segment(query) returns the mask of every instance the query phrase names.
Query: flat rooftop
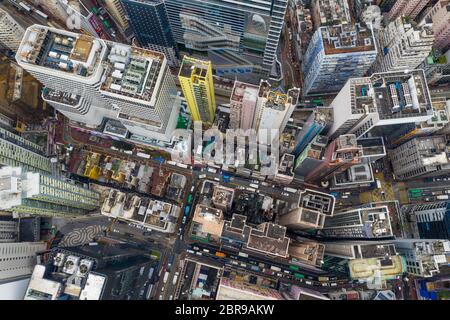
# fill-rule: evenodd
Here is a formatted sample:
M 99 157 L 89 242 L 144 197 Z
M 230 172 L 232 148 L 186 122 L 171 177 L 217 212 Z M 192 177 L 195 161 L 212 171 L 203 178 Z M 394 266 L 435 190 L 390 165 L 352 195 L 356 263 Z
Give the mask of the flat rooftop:
M 309 189 L 305 189 L 305 191 L 300 194 L 299 207 L 321 213 L 328 216 L 332 216 L 334 211 L 335 199 L 332 195 L 327 194 L 317 191 Z
M 106 77 L 101 89 L 105 91 L 136 99 L 147 101 L 151 100 L 159 82 L 158 81 L 165 58 L 163 54 L 153 51 L 132 46 L 116 43 L 108 43 L 109 52 L 105 61 L 108 65 Z
M 207 74 L 208 70 L 211 65 L 211 61 L 205 61 L 186 56 L 184 56 L 182 63 L 180 67 L 179 76 L 189 78 L 194 77 L 201 78 L 205 78 Z
M 218 237 L 222 234 L 222 230 L 224 225 L 224 219 L 222 211 L 218 209 L 207 207 L 203 205 L 197 205 L 195 210 L 194 215 L 192 220 L 201 226 L 201 232 L 213 235 Z
M 413 117 L 431 115 L 432 110 L 432 106 L 427 84 L 426 79 L 422 70 L 414 70 L 407 73 L 401 72 L 378 73 L 371 76 L 371 81 L 374 91 L 373 93 L 380 120 Z
M 237 102 L 242 103 L 243 101 L 256 103 L 258 96 L 259 87 L 256 85 L 246 83 L 238 81 L 235 81 L 235 82 L 231 96 L 230 101 L 230 103 Z
M 27 29 L 18 54 L 22 62 L 33 64 L 82 77 L 87 77 L 94 73 L 100 63 L 100 53 L 105 47 L 103 41 L 83 34 L 78 34 L 57 29 L 34 25 Z
M 255 228 L 253 228 L 250 233 L 247 244 L 247 248 L 267 254 L 283 257 L 287 257 L 289 244 L 290 240 L 286 235 L 286 227 L 279 225 L 271 223 L 264 223 Z
M 321 25 L 330 25 L 334 24 L 339 23 L 351 22 L 351 15 L 348 2 L 347 0 L 318 0 L 314 2 L 318 6 L 317 8 Z
M 340 24 L 342 25 L 337 25 L 321 27 L 320 30 L 322 36 L 325 53 L 327 55 L 340 54 L 358 52 L 369 52 L 371 51 L 376 52 L 375 41 L 371 29 L 360 24 Z

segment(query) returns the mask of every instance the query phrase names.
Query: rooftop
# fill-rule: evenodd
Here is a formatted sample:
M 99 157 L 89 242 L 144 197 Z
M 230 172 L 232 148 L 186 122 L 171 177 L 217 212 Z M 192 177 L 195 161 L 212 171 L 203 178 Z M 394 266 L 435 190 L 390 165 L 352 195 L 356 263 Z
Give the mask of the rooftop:
M 180 67 L 179 76 L 183 77 L 194 78 L 198 78 L 202 79 L 206 78 L 207 73 L 209 69 L 211 66 L 211 62 L 209 61 L 205 61 L 193 58 L 188 56 L 184 56 L 182 63 Z
M 322 36 L 325 52 L 328 55 L 348 53 L 371 51 L 376 52 L 374 36 L 371 29 L 358 23 L 356 24 L 344 24 L 321 27 L 320 30 Z
M 222 230 L 224 225 L 224 219 L 222 210 L 213 208 L 207 207 L 203 205 L 197 205 L 195 209 L 194 215 L 192 221 L 196 223 L 201 226 L 201 232 L 203 233 L 212 235 L 218 237 L 222 234 Z
M 329 216 L 332 216 L 334 211 L 335 200 L 334 196 L 328 194 L 313 190 L 309 189 L 305 189 L 300 195 L 299 202 L 298 206 L 307 209 Z
M 450 163 L 450 140 L 447 140 L 443 134 L 439 136 L 420 137 L 415 139 L 416 145 L 422 161 L 423 165 L 444 164 Z
M 27 29 L 18 54 L 22 62 L 34 64 L 74 75 L 81 77 L 88 77 L 94 73 L 100 64 L 101 53 L 105 48 L 104 42 L 98 39 L 82 34 L 78 34 L 58 29 L 35 25 Z
M 299 262 L 314 266 L 321 267 L 323 258 L 324 257 L 325 245 L 317 242 L 311 241 L 303 241 L 301 242 L 292 242 L 289 247 L 289 255 L 294 258 L 299 260 Z
M 350 23 L 352 20 L 348 2 L 347 0 L 316 0 L 315 3 L 316 8 L 318 11 L 320 21 L 319 21 L 321 25 L 332 25 L 342 23 Z
M 241 103 L 244 101 L 251 101 L 256 103 L 258 96 L 259 87 L 256 85 L 246 83 L 238 81 L 235 81 L 233 89 L 230 100 L 231 100 L 230 103 L 237 102 Z
M 107 77 L 102 86 L 102 90 L 132 98 L 149 101 L 153 98 L 153 94 L 157 88 L 158 81 L 165 58 L 161 53 L 140 48 L 117 43 L 108 43 L 109 54 L 105 62 L 108 66 L 106 76 Z
M 282 257 L 287 257 L 287 255 L 290 239 L 286 235 L 286 227 L 271 223 L 264 223 L 255 228 L 253 228 L 250 233 L 247 244 L 247 248 L 253 250 L 261 252 L 267 254 Z

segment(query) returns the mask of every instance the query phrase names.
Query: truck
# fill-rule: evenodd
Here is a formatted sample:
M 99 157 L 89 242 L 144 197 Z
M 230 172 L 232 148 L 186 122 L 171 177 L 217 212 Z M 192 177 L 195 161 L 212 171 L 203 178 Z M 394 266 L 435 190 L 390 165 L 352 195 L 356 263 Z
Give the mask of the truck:
M 172 284 L 175 285 L 177 282 L 179 274 L 179 272 L 176 272 L 173 278 Z
M 271 270 L 279 272 L 281 271 L 281 268 L 280 268 L 276 266 L 273 266 L 273 264 L 270 268 Z
M 248 256 L 249 255 L 243 252 L 239 252 L 238 254 L 239 256 L 247 258 Z
M 217 257 L 224 258 L 227 256 L 222 252 L 217 251 L 215 254 Z
M 154 268 L 152 268 L 154 267 L 150 268 L 148 275 L 148 279 L 151 279 L 154 272 Z
M 136 155 L 143 158 L 149 159 L 150 157 L 150 155 L 145 153 L 140 152 L 139 151 Z
M 218 171 L 212 168 L 208 168 L 207 170 L 208 172 L 216 174 L 217 172 Z
M 167 281 L 169 276 L 169 272 L 167 270 L 164 275 L 163 281 L 164 285 Z
M 41 17 L 46 20 L 48 19 L 48 15 L 39 10 L 35 10 L 35 13 Z
M 179 167 L 186 169 L 189 167 L 185 164 L 179 163 L 175 164 Z
M 199 179 L 203 179 L 206 178 L 206 174 L 201 174 L 200 176 L 199 174 Z
M 19 6 L 23 7 L 21 8 L 23 9 L 29 13 L 33 10 L 23 2 L 21 2 L 20 1 Z
M 449 199 L 449 195 L 447 194 L 443 195 L 440 195 L 436 196 L 436 199 L 441 200 L 445 200 Z
M 292 193 L 296 193 L 297 191 L 298 190 L 289 187 L 285 187 L 284 190 L 285 191 Z

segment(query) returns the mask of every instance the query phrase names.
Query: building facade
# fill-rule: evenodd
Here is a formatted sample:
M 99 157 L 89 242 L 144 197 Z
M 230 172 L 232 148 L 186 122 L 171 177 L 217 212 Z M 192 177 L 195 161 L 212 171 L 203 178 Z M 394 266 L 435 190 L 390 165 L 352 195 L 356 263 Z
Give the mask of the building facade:
M 337 92 L 341 89 L 349 78 L 364 76 L 367 71 L 375 61 L 377 54 L 375 39 L 371 28 L 360 24 L 341 24 L 331 26 L 321 27 L 314 33 L 304 57 L 303 61 L 304 86 L 303 90 L 304 94 L 315 94 Z
M 406 16 L 412 18 L 410 19 L 415 19 L 417 16 L 425 7 L 431 0 L 397 0 L 393 5 L 388 14 L 388 17 L 391 21 L 395 19 L 400 16 Z
M 17 51 L 19 47 L 24 34 L 25 30 L 18 22 L 5 11 L 2 9 L 0 9 L 0 48 L 3 47 L 13 51 Z
M 108 41 L 44 26 L 35 25 L 28 28 L 16 56 L 17 63 L 44 84 L 43 99 L 71 120 L 100 131 L 102 123 L 108 119 L 117 119 L 131 134 L 163 141 L 171 141 L 177 118 L 178 108 L 177 92 L 174 80 L 168 69 L 167 59 L 161 53 Z
M 193 121 L 202 121 L 208 126 L 213 125 L 216 109 L 213 78 L 212 75 L 212 63 L 209 61 L 204 61 L 186 56 L 183 59 L 179 74 L 179 78 L 184 97 L 185 97 Z
M 212 61 L 216 75 L 233 78 L 237 78 L 242 81 L 258 84 L 260 80 L 268 77 L 275 59 L 287 5 L 288 0 L 264 0 L 260 1 L 254 0 L 246 1 L 192 0 L 166 0 L 166 4 L 169 20 L 175 40 L 180 45 L 186 49 L 204 53 Z
M 435 47 L 443 51 L 450 50 L 450 2 L 447 0 L 439 0 L 427 14 L 424 19 L 431 19 L 432 23 L 433 32 L 435 37 Z
M 0 243 L 0 281 L 9 281 L 14 279 L 31 275 L 33 269 L 37 262 L 37 257 L 35 253 L 46 250 L 47 245 L 43 242 L 17 242 L 15 243 Z
M 259 87 L 255 85 L 244 83 L 239 81 L 235 81 L 233 89 L 230 100 L 230 123 L 229 127 L 232 129 L 240 129 L 247 130 L 253 128 L 253 126 L 258 98 Z

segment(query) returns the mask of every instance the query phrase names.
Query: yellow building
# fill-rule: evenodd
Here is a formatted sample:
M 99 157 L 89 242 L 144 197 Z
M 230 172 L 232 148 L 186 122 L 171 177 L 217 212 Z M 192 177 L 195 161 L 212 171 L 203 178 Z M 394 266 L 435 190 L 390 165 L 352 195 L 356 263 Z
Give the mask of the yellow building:
M 204 61 L 189 57 L 184 56 L 179 74 L 179 79 L 184 96 L 191 114 L 194 121 L 201 121 L 208 126 L 213 123 L 216 109 L 212 71 L 212 63 L 209 61 Z

